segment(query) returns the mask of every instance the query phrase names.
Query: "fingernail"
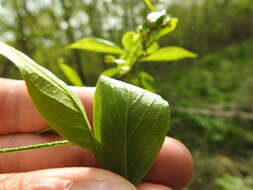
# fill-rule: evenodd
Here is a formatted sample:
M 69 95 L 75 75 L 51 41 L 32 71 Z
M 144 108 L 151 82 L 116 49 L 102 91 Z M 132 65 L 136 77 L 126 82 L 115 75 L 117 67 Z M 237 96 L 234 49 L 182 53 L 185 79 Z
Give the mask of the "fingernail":
M 129 184 L 124 184 L 115 182 L 101 181 L 88 181 L 84 182 L 81 182 L 72 184 L 68 189 L 64 189 L 67 190 L 101 190 L 136 190 L 136 189 L 133 185 Z

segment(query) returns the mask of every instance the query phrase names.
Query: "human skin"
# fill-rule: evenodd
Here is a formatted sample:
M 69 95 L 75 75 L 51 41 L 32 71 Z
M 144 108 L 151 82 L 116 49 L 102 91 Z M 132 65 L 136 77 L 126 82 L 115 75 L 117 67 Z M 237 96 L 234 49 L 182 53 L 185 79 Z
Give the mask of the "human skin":
M 126 180 L 114 173 L 101 169 L 93 155 L 89 151 L 70 145 L 71 146 L 55 147 L 46 149 L 32 150 L 24 152 L 12 153 L 4 154 L 0 155 L 0 190 L 56 190 L 79 190 L 77 189 L 90 190 L 94 189 L 98 190 L 117 189 L 132 190 L 137 189 Z M 4 79 L 0 79 L 0 148 L 21 146 L 49 142 L 61 139 L 62 138 L 55 134 L 40 135 L 35 133 L 48 127 L 47 123 L 36 110 L 27 92 L 26 86 L 23 81 Z M 193 168 L 193 162 L 192 157 L 188 149 L 181 143 L 175 139 L 167 137 L 157 158 L 153 166 L 143 181 L 137 188 L 141 190 L 179 190 L 186 186 L 192 176 Z M 95 88 L 72 88 L 74 92 L 78 95 L 83 103 L 90 122 L 92 123 L 92 101 Z

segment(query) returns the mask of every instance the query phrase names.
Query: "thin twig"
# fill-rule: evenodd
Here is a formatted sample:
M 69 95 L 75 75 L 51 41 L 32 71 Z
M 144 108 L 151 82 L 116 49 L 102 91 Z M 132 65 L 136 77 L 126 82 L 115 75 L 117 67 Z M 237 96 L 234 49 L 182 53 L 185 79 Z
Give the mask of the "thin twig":
M 32 145 L 19 147 L 9 148 L 0 149 L 0 153 L 11 153 L 16 152 L 25 151 L 33 149 L 49 148 L 51 147 L 60 146 L 71 145 L 71 143 L 70 142 L 66 140 L 61 140 L 63 141 L 57 141 L 48 143 Z

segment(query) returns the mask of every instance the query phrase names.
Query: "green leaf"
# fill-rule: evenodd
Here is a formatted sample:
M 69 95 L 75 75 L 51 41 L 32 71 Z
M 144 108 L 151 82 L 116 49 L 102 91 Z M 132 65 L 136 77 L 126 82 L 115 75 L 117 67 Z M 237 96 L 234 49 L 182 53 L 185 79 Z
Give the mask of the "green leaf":
M 50 126 L 68 141 L 64 141 L 35 145 L 16 148 L 7 148 L 0 151 L 5 152 L 22 151 L 37 148 L 42 148 L 50 146 L 56 146 L 72 144 L 76 144 L 93 152 L 103 168 L 111 170 L 123 176 L 136 185 L 142 180 L 151 167 L 157 156 L 163 143 L 169 127 L 169 107 L 167 102 L 157 95 L 132 85 L 103 76 L 98 81 L 94 99 L 94 132 L 89 123 L 85 111 L 79 99 L 74 95 L 66 84 L 55 76 L 50 72 L 36 63 L 24 54 L 5 44 L 0 42 L 0 53 L 13 62 L 19 69 L 27 85 L 29 94 L 38 110 L 48 122 Z
M 181 59 L 186 58 L 196 58 L 197 56 L 197 54 L 191 52 L 185 49 L 179 47 L 175 47 L 171 46 L 172 47 L 168 47 L 162 48 L 157 51 L 149 56 L 145 57 L 140 61 L 142 61 L 146 62 L 147 61 L 172 61 Z
M 119 81 L 102 76 L 97 83 L 94 102 L 94 119 L 95 137 L 100 146 L 99 153 L 99 157 L 101 165 L 104 168 L 109 169 L 123 176 L 136 185 L 140 182 L 147 173 L 155 160 L 167 133 L 169 124 L 169 107 L 167 102 L 157 95 L 132 85 Z
M 102 75 L 109 77 L 112 77 L 118 74 L 120 70 L 116 67 L 112 68 L 106 70 L 102 72 Z
M 79 49 L 91 51 L 104 53 L 121 54 L 123 53 L 123 50 L 115 44 L 114 43 L 104 39 L 96 38 L 84 38 L 68 46 L 71 49 Z
M 155 42 L 151 44 L 147 50 L 147 54 L 149 55 L 155 52 L 159 49 L 159 44 L 156 42 Z
M 176 29 L 178 23 L 178 19 L 176 18 L 171 18 L 173 19 L 169 19 L 167 23 L 159 30 L 159 32 L 156 37 L 157 40 L 163 36 L 164 36 L 170 33 Z
M 155 85 L 155 80 L 149 73 L 142 71 L 141 70 L 138 74 L 139 76 L 141 85 L 143 88 L 152 92 L 156 92 Z
M 144 0 L 145 3 L 151 11 L 155 11 L 155 8 L 151 1 L 152 0 Z
M 140 44 L 140 35 L 138 33 L 131 31 L 132 32 L 128 32 L 123 35 L 122 40 L 122 44 L 126 50 L 130 51 L 134 49 L 134 48 Z
M 75 70 L 68 65 L 63 63 L 60 63 L 59 66 L 61 70 L 64 74 L 65 76 L 73 85 L 78 86 L 84 86 L 84 84 L 83 84 L 81 79 Z
M 59 79 L 49 71 L 37 64 L 31 59 L 27 56 L 13 48 L 5 44 L 0 42 L 0 53 L 14 63 L 19 69 L 25 81 L 28 88 L 29 93 L 34 103 L 38 110 L 44 117 L 48 122 L 50 126 L 62 136 L 67 139 L 72 143 L 95 152 L 94 148 L 93 137 L 91 130 L 92 130 L 88 121 L 86 114 L 80 101 L 71 91 L 65 83 Z

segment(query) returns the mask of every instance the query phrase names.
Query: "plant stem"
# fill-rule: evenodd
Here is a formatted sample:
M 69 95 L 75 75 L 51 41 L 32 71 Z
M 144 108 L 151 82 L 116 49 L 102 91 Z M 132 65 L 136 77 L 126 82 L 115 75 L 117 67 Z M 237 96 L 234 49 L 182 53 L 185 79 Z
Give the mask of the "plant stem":
M 155 7 L 154 6 L 151 2 L 151 0 L 144 0 L 145 3 L 151 11 L 155 11 Z
M 48 143 L 32 145 L 19 147 L 9 148 L 0 149 L 0 153 L 11 153 L 16 152 L 25 151 L 33 149 L 49 148 L 51 147 L 60 146 L 71 145 L 72 143 L 66 140 L 61 140 L 63 141 L 57 141 Z

